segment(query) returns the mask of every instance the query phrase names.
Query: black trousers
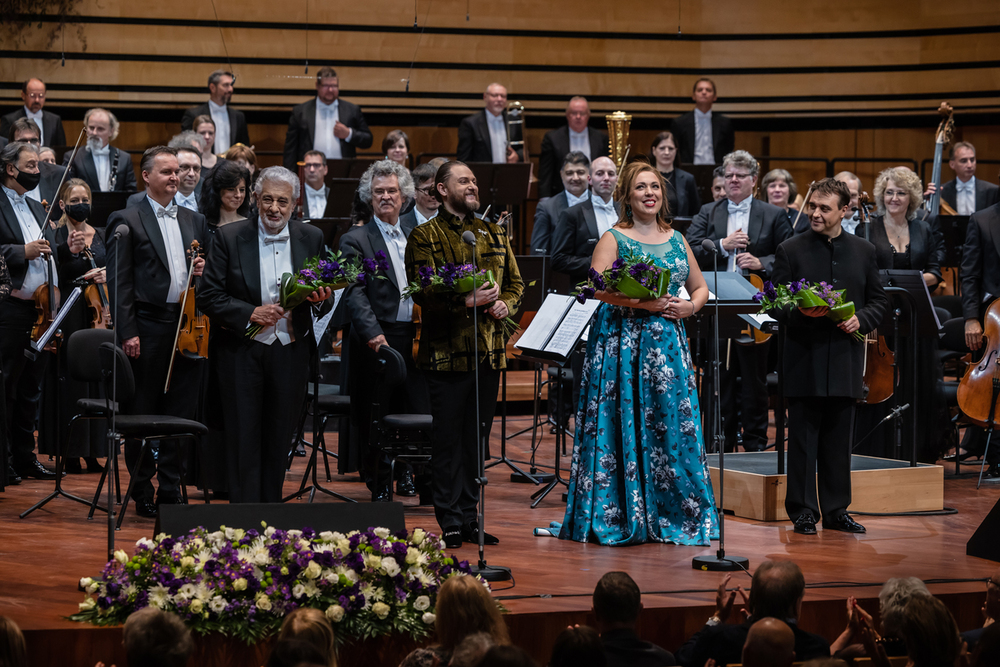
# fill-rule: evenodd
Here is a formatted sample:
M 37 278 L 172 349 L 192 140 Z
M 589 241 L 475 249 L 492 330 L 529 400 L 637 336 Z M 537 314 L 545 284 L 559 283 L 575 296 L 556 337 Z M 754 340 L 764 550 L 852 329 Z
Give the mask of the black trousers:
M 0 305 L 0 357 L 2 364 L 6 409 L 8 442 L 10 461 L 15 469 L 27 466 L 36 460 L 34 434 L 41 394 L 42 382 L 51 354 L 41 353 L 36 361 L 30 361 L 23 352 L 30 344 L 32 327 L 38 315 L 33 302 L 10 297 Z
M 277 342 L 267 345 L 223 331 L 213 350 L 213 363 L 217 365 L 219 384 L 223 397 L 222 412 L 225 433 L 230 503 L 280 502 L 291 438 L 296 430 L 305 397 L 312 344 L 311 338 L 303 337 L 287 345 Z
M 735 451 L 737 434 L 741 424 L 743 429 L 743 444 L 746 451 L 761 451 L 767 446 L 768 410 L 768 397 L 766 381 L 769 342 L 753 345 L 741 345 L 733 341 L 721 341 L 720 392 L 722 423 L 726 452 Z M 729 347 L 729 363 L 726 365 L 726 350 L 727 342 Z M 736 391 L 739 383 L 740 391 Z
M 479 372 L 479 407 L 481 428 L 477 428 L 475 413 L 476 382 L 474 372 L 436 371 L 425 372 L 434 423 L 432 457 L 433 483 L 432 487 L 436 519 L 443 530 L 454 527 L 467 525 L 476 520 L 476 508 L 478 500 L 478 488 L 476 481 L 479 464 L 479 452 L 478 433 L 488 439 L 496 407 L 500 372 L 480 363 Z
M 790 519 L 794 520 L 802 514 L 810 513 L 815 521 L 822 517 L 831 521 L 845 512 L 851 501 L 851 439 L 855 399 L 844 397 L 789 397 L 788 402 L 788 424 L 787 485 L 785 508 Z M 817 497 L 817 476 L 818 480 L 818 502 Z
M 176 307 L 168 307 L 159 313 L 140 312 L 136 319 L 139 332 L 140 355 L 130 360 L 136 385 L 135 393 L 129 409 L 130 414 L 165 415 L 196 420 L 200 388 L 205 365 L 204 360 L 195 360 L 176 355 L 169 392 L 164 393 L 179 313 Z M 139 461 L 141 440 L 125 440 L 125 459 L 131 475 L 136 478 L 132 496 L 137 500 L 152 501 L 154 492 L 151 480 L 155 473 L 158 483 L 158 497 L 162 500 L 179 498 L 184 442 L 177 439 L 160 440 L 156 460 L 148 450 L 143 460 Z

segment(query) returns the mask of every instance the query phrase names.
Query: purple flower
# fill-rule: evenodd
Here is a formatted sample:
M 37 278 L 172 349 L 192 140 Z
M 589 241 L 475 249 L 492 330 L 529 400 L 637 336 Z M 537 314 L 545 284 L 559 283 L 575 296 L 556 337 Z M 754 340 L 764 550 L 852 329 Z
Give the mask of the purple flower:
M 317 280 L 317 276 L 316 272 L 310 269 L 304 269 L 299 270 L 299 275 L 300 279 L 303 279 L 311 282 Z
M 431 285 L 435 274 L 434 269 L 430 266 L 423 266 L 418 269 L 418 277 L 421 287 L 422 288 L 426 288 Z
M 777 298 L 777 292 L 775 287 L 771 281 L 765 281 L 763 285 L 763 293 L 767 298 L 772 300 Z
M 588 279 L 593 285 L 595 290 L 602 291 L 606 290 L 606 283 L 603 275 L 599 272 L 592 268 L 590 268 L 588 272 Z

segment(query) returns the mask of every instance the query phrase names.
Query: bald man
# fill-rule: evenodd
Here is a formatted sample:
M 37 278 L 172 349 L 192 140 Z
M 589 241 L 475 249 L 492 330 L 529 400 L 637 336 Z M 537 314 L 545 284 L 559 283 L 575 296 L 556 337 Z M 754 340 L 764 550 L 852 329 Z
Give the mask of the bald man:
M 47 91 L 45 83 L 35 77 L 23 82 L 21 94 L 23 105 L 14 111 L 3 116 L 0 120 L 0 136 L 7 138 L 13 123 L 20 118 L 29 118 L 35 121 L 41 130 L 40 145 L 49 146 L 63 146 L 67 144 L 61 117 L 43 109 L 46 101 Z
M 760 620 L 750 628 L 742 652 L 742 664 L 746 667 L 790 667 L 794 661 L 795 657 L 794 647 L 795 641 L 794 633 L 786 623 L 773 617 L 769 617 Z
M 508 144 L 509 140 L 507 132 L 507 89 L 499 83 L 490 83 L 483 95 L 485 109 L 461 120 L 458 132 L 457 160 L 461 162 L 513 163 L 523 161 L 523 150 L 514 151 Z
M 546 133 L 543 137 L 539 159 L 538 194 L 540 199 L 554 196 L 564 189 L 559 173 L 559 167 L 565 155 L 572 151 L 582 152 L 592 161 L 599 157 L 608 155 L 609 143 L 607 134 L 599 130 L 589 127 L 590 111 L 586 97 L 576 96 L 569 100 L 566 111 L 567 124 Z

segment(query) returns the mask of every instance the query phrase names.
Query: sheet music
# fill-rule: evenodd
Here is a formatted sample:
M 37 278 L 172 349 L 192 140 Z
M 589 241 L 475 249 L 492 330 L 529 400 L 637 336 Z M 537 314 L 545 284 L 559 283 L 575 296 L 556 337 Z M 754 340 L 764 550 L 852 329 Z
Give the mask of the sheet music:
M 333 301 L 333 305 L 330 311 L 322 317 L 318 319 L 312 312 L 313 328 L 313 339 L 315 344 L 318 345 L 329 325 L 346 288 L 342 288 L 334 291 L 332 297 Z
M 766 314 L 756 315 L 758 314 L 745 314 L 740 316 L 748 320 L 751 320 L 751 324 L 757 329 L 761 329 L 765 323 L 777 321 L 775 319 Z
M 566 295 L 548 294 L 528 327 L 514 346 L 519 349 L 542 350 L 549 334 L 555 328 L 569 308 L 571 303 L 575 303 L 575 298 Z
M 595 299 L 589 299 L 584 303 L 574 302 L 543 351 L 567 357 L 571 354 L 584 329 L 588 326 L 592 316 L 601 303 Z

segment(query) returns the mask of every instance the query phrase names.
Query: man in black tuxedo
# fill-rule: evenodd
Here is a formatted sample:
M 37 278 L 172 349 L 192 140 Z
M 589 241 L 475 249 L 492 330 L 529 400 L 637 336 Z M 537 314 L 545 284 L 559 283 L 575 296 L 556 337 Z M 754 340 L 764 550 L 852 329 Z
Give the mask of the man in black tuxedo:
M 38 187 L 26 193 L 28 197 L 38 202 L 55 202 L 65 168 L 57 165 L 39 161 L 40 182 Z M 24 142 L 32 144 L 36 147 L 40 146 L 40 130 L 35 121 L 29 118 L 24 117 L 16 120 L 11 126 L 9 136 L 11 142 Z
M 42 205 L 25 195 L 37 187 L 39 181 L 38 154 L 36 145 L 23 142 L 11 142 L 0 153 L 0 175 L 3 191 L 0 201 L 0 247 L 9 271 L 13 292 L 0 305 L 0 358 L 2 362 L 10 462 L 4 461 L 4 465 L 12 465 L 13 469 L 7 471 L 9 483 L 17 483 L 19 477 L 53 479 L 56 475 L 39 464 L 34 453 L 35 443 L 34 434 L 42 381 L 48 354 L 42 354 L 37 361 L 28 361 L 23 353 L 31 341 L 31 329 L 37 316 L 33 295 L 36 289 L 46 283 L 48 277 L 47 264 L 51 261 L 52 278 L 58 285 L 58 276 L 51 248 L 55 245 L 55 232 L 48 226 L 43 227 L 46 215 Z
M 280 283 L 283 273 L 296 273 L 307 260 L 324 252 L 323 234 L 319 228 L 291 219 L 299 191 L 299 177 L 282 167 L 269 167 L 261 171 L 253 189 L 259 217 L 222 226 L 212 243 L 207 270 L 196 303 L 212 319 L 213 335 L 210 357 L 222 400 L 222 417 L 225 433 L 231 503 L 280 502 L 289 446 L 304 402 L 310 362 L 314 350 L 311 313 L 332 295 L 329 287 L 314 291 L 308 298 L 314 309 L 304 304 L 289 312 L 280 307 Z M 251 339 L 246 332 L 252 323 L 263 328 Z
M 84 124 L 87 135 L 87 145 L 78 151 L 72 165 L 68 164 L 72 153 L 68 151 L 64 156 L 64 165 L 70 170 L 69 177 L 84 180 L 93 192 L 136 192 L 137 184 L 131 157 L 128 153 L 109 144 L 118 136 L 119 123 L 116 117 L 109 111 L 99 108 L 92 108 L 85 113 Z
M 197 213 L 199 211 L 201 176 L 202 171 L 201 154 L 196 148 L 185 145 L 179 147 L 170 145 L 167 146 L 176 149 L 179 168 L 178 186 L 173 201 L 178 205 Z M 127 200 L 126 206 L 131 207 L 140 205 L 146 201 L 146 192 L 141 191 L 133 194 Z
M 609 667 L 664 667 L 676 664 L 673 654 L 650 642 L 640 639 L 636 633 L 637 620 L 642 607 L 640 589 L 626 572 L 607 572 L 599 581 L 592 596 L 594 616 Z
M 507 129 L 507 89 L 499 83 L 491 83 L 484 93 L 485 109 L 461 120 L 458 130 L 457 160 L 461 162 L 515 163 L 523 161 L 523 150 L 515 150 L 509 144 Z
M 434 182 L 437 170 L 435 166 L 429 163 L 423 163 L 414 168 L 411 173 L 414 184 L 414 206 L 400 216 L 401 223 L 409 225 L 411 229 L 426 222 L 436 216 L 441 205 L 435 194 Z
M 556 195 L 564 189 L 558 169 L 565 155 L 572 151 L 582 152 L 592 161 L 599 157 L 608 155 L 609 143 L 607 133 L 589 127 L 590 113 L 588 102 L 584 97 L 576 96 L 570 99 L 566 112 L 567 125 L 548 132 L 543 136 L 539 161 L 539 175 L 538 196 L 542 199 Z
M 181 309 L 180 302 L 187 284 L 189 267 L 186 251 L 195 240 L 204 248 L 209 238 L 204 216 L 174 203 L 180 171 L 176 149 L 158 145 L 145 151 L 140 165 L 147 199 L 138 205 L 111 214 L 107 226 L 107 256 L 109 296 L 123 350 L 130 359 L 136 385 L 132 404 L 126 408 L 133 414 L 160 414 L 192 419 L 196 416 L 202 369 L 202 361 L 176 355 L 169 392 L 163 393 Z M 150 452 L 139 462 L 140 441 L 128 440 L 125 444 L 126 463 L 135 479 L 133 494 L 139 516 L 156 517 L 158 504 L 180 503 L 181 443 L 173 439 L 160 441 L 156 462 Z M 205 266 L 204 257 L 193 262 L 193 276 L 200 276 Z M 154 505 L 151 477 L 157 471 L 159 487 Z M 116 239 L 115 231 L 121 226 L 129 227 L 128 235 Z
M 590 183 L 590 160 L 583 152 L 570 152 L 564 156 L 559 173 L 564 187 L 562 191 L 537 206 L 530 239 L 532 255 L 552 255 L 552 242 L 553 230 L 562 213 L 569 208 L 590 199 L 589 187 Z
M 971 143 L 962 141 L 953 145 L 950 150 L 949 165 L 956 174 L 956 178 L 942 185 L 941 199 L 946 202 L 960 215 L 969 215 L 987 208 L 1000 201 L 1000 188 L 995 184 L 976 178 L 977 165 L 975 148 Z
M 590 164 L 591 196 L 582 202 L 564 210 L 560 215 L 552 233 L 552 270 L 567 274 L 573 286 L 583 281 L 588 277 L 594 248 L 602 235 L 617 223 L 620 206 L 613 200 L 618 174 L 614 163 L 609 157 L 599 157 Z
M 771 273 L 777 246 L 792 235 L 791 226 L 783 210 L 752 197 L 759 171 L 758 162 L 747 151 L 736 151 L 724 157 L 723 164 L 726 198 L 703 206 L 692 222 L 687 235 L 694 254 L 703 272 L 717 266 L 719 271 L 752 273 L 767 281 Z M 766 380 L 768 343 L 741 345 L 735 340 L 729 339 L 723 342 L 720 395 L 726 451 L 734 451 L 740 423 L 743 428 L 743 446 L 746 451 L 761 451 L 767 446 L 768 408 Z M 711 239 L 718 251 L 712 254 L 702 247 L 704 239 Z M 742 392 L 737 394 L 737 377 L 741 378 Z
M 399 218 L 403 203 L 414 196 L 414 180 L 404 167 L 390 160 L 382 160 L 372 165 L 360 179 L 359 196 L 373 209 L 373 217 L 364 226 L 351 228 L 340 240 L 340 249 L 345 259 L 363 258 L 373 259 L 380 253 L 386 257 L 390 267 L 385 280 L 372 280 L 349 286 L 343 296 L 351 326 L 348 342 L 349 389 L 352 407 L 352 427 L 357 429 L 362 455 L 363 471 L 374 501 L 388 501 L 389 472 L 387 463 L 379 460 L 379 452 L 370 448 L 369 434 L 372 417 L 373 388 L 371 378 L 376 374 L 377 350 L 385 344 L 403 354 L 407 367 L 407 382 L 390 396 L 378 397 L 391 413 L 430 413 L 430 407 L 426 384 L 413 359 L 413 346 L 416 329 L 413 319 L 413 299 L 400 297 L 407 284 L 404 259 L 407 239 L 416 225 Z M 415 495 L 411 477 L 397 485 L 404 495 Z
M 302 159 L 308 150 L 320 151 L 328 159 L 355 158 L 358 149 L 366 149 L 372 146 L 373 138 L 359 106 L 339 98 L 339 79 L 333 67 L 323 67 L 318 71 L 316 84 L 317 96 L 293 108 L 286 135 L 283 162 L 286 169 L 297 173 L 297 161 Z
M 323 218 L 327 209 L 330 189 L 325 183 L 325 179 L 328 173 L 328 168 L 326 158 L 322 152 L 311 150 L 306 153 L 303 159 L 304 164 L 305 196 L 303 203 L 303 215 L 304 219 Z
M 61 117 L 43 109 L 46 99 L 47 92 L 46 85 L 38 79 L 33 78 L 24 82 L 21 94 L 23 105 L 16 110 L 3 116 L 0 120 L 0 136 L 7 137 L 14 122 L 20 118 L 28 118 L 33 120 L 38 124 L 41 131 L 40 139 L 41 145 L 50 146 L 63 146 L 67 144 Z
M 724 156 L 732 152 L 735 146 L 735 135 L 729 118 L 711 110 L 717 98 L 715 84 L 711 79 L 703 78 L 696 81 L 692 97 L 695 103 L 695 109 L 674 119 L 671 124 L 671 131 L 675 137 L 679 156 L 682 164 L 720 164 Z
M 845 184 L 830 177 L 817 182 L 806 208 L 812 229 L 778 245 L 771 278 L 775 285 L 804 280 L 810 283 L 825 282 L 836 290 L 844 290 L 843 299 L 854 303 L 855 315 L 838 323 L 826 318 L 828 307 L 779 309 L 772 312 L 786 332 L 781 371 L 789 413 L 787 487 L 785 508 L 797 534 L 814 534 L 821 510 L 824 528 L 862 534 L 866 530 L 845 512 L 851 501 L 851 432 L 855 402 L 862 397 L 865 349 L 853 334 L 865 334 L 877 328 L 889 304 L 879 278 L 874 246 L 860 237 L 843 232 L 841 221 L 848 211 L 850 195 Z
M 246 119 L 243 112 L 233 109 L 229 103 L 233 94 L 235 77 L 229 71 L 217 70 L 210 74 L 208 79 L 209 101 L 188 109 L 184 113 L 181 123 L 182 130 L 193 130 L 193 122 L 198 116 L 207 115 L 212 118 L 216 128 L 213 152 L 221 156 L 233 145 L 240 143 L 251 146 Z

